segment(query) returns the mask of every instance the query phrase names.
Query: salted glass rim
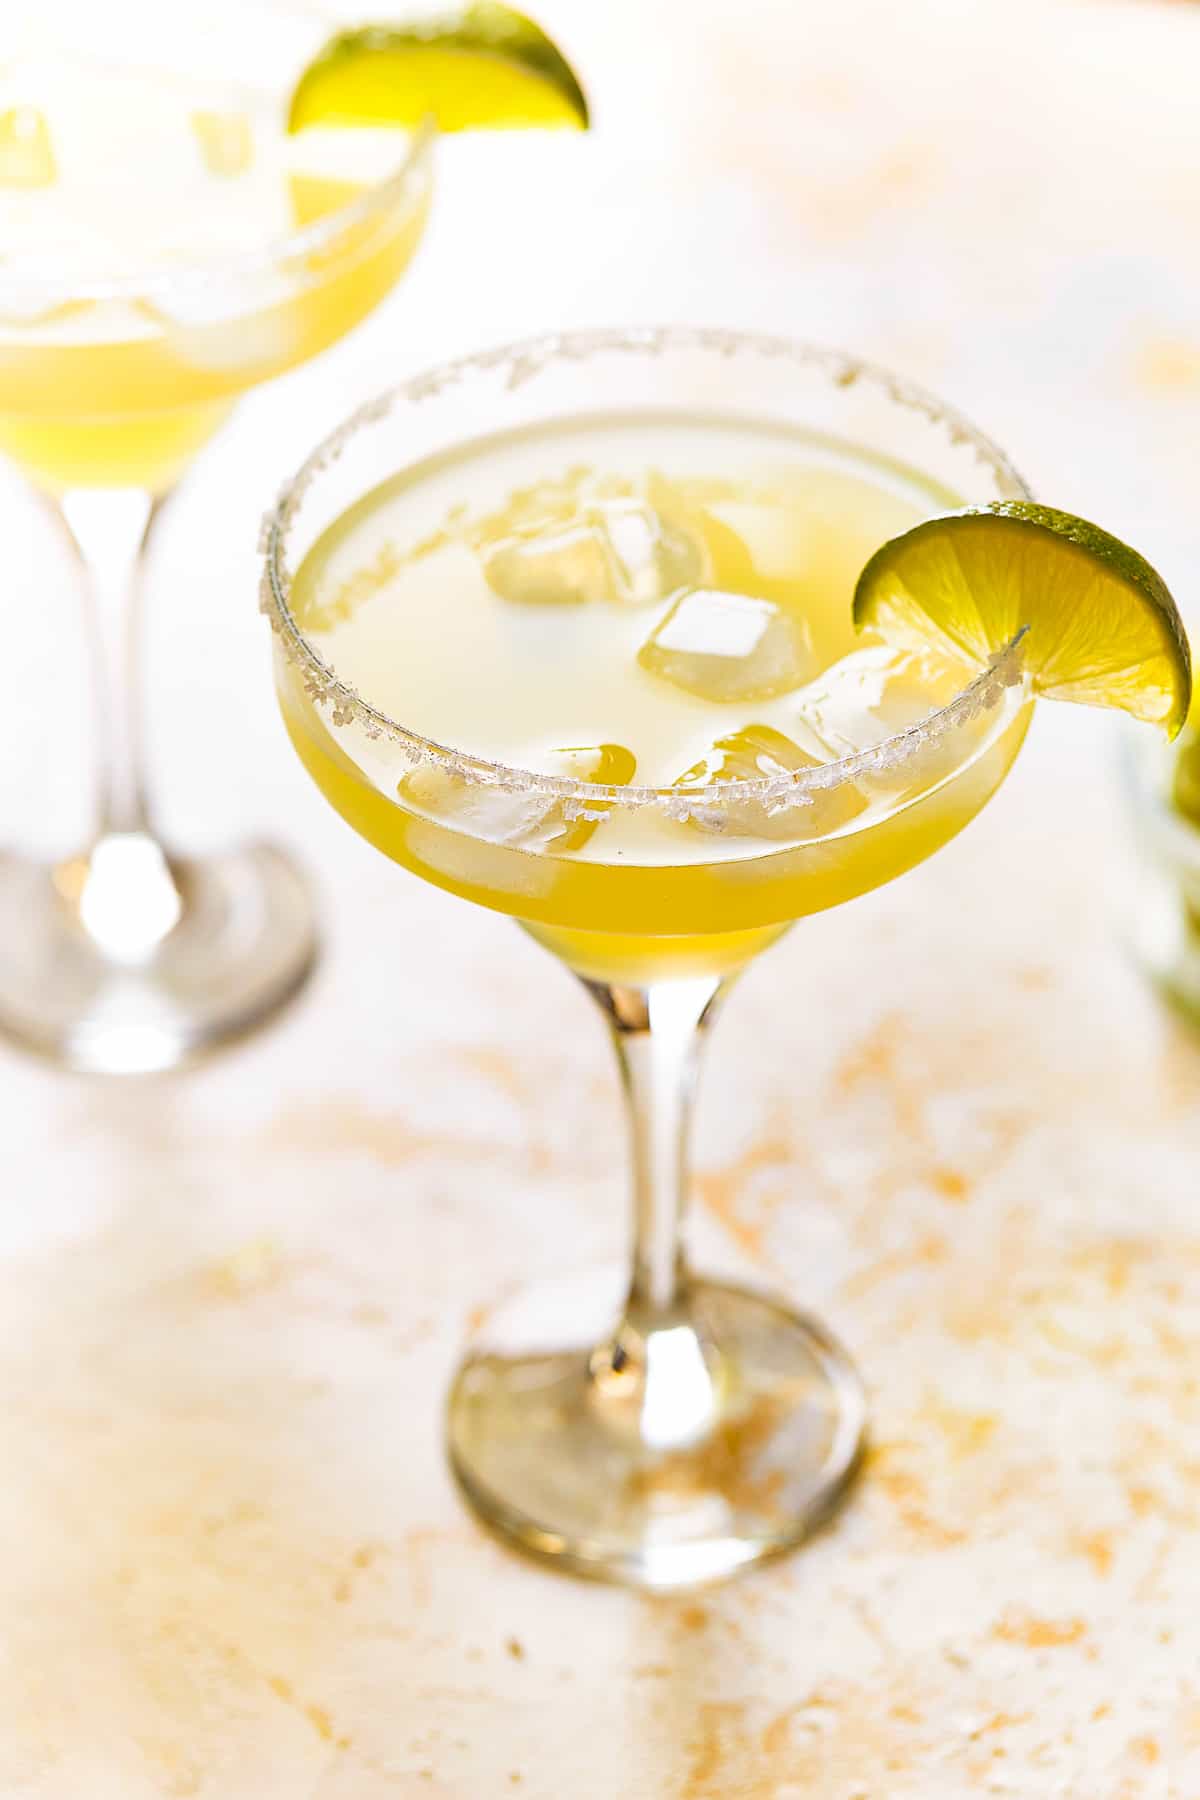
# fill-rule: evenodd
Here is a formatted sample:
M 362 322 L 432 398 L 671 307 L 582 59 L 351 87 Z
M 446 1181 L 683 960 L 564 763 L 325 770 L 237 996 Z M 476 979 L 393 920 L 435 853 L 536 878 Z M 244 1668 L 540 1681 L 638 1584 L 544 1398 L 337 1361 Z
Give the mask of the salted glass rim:
M 0 270 L 0 312 L 7 297 L 26 305 L 41 286 L 56 304 L 64 300 L 83 303 L 133 301 L 152 293 L 158 299 L 183 290 L 192 295 L 204 284 L 260 276 L 324 251 L 338 239 L 377 216 L 382 217 L 400 203 L 427 161 L 438 130 L 435 114 L 429 112 L 411 131 L 403 159 L 387 174 L 365 185 L 355 197 L 305 226 L 269 236 L 261 246 L 224 255 L 199 256 L 108 278 L 40 274 L 32 257 L 21 269 Z M 281 0 L 267 9 L 302 23 L 313 16 L 304 7 Z
M 654 326 L 545 333 L 450 360 L 392 386 L 358 408 L 323 439 L 283 486 L 259 533 L 264 560 L 259 601 L 316 705 L 327 708 L 334 727 L 358 725 L 369 738 L 385 738 L 399 746 L 412 763 L 439 767 L 472 783 L 538 794 L 603 818 L 615 807 L 636 808 L 654 804 L 685 815 L 756 803 L 772 814 L 791 804 L 808 804 L 815 795 L 870 774 L 903 766 L 954 728 L 998 706 L 1007 689 L 1020 688 L 1028 699 L 1022 652 L 1023 629 L 949 701 L 869 749 L 792 773 L 666 787 L 604 784 L 548 774 L 457 750 L 392 719 L 336 674 L 309 639 L 290 608 L 292 580 L 286 561 L 287 540 L 309 490 L 353 439 L 407 405 L 418 405 L 469 379 L 507 369 L 509 390 L 526 383 L 554 362 L 578 363 L 602 353 L 658 355 L 675 351 L 704 353 L 728 360 L 741 352 L 782 359 L 826 375 L 836 387 L 870 383 L 889 401 L 944 429 L 950 443 L 968 445 L 1013 498 L 1032 498 L 1030 489 L 1001 449 L 963 416 L 926 390 L 869 361 L 817 343 L 714 327 Z M 964 768 L 980 747 L 973 743 Z

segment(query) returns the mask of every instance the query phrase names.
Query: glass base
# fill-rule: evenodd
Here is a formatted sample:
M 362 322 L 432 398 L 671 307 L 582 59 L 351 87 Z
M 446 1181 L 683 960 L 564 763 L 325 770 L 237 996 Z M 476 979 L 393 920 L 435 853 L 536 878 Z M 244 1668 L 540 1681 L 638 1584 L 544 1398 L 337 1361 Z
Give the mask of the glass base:
M 865 1439 L 865 1399 L 854 1365 L 824 1327 L 765 1294 L 693 1278 L 680 1305 L 652 1331 L 637 1334 L 626 1321 L 613 1341 L 611 1324 L 621 1311 L 621 1275 L 617 1271 L 529 1289 L 492 1316 L 460 1368 L 448 1403 L 448 1449 L 452 1469 L 470 1505 L 492 1531 L 526 1553 L 573 1573 L 659 1591 L 711 1582 L 797 1545 L 834 1510 L 854 1475 Z
M 54 867 L 11 854 L 0 856 L 0 1033 L 22 1047 L 78 1071 L 116 1074 L 148 1073 L 174 1068 L 268 1022 L 302 986 L 314 964 L 318 944 L 311 897 L 302 877 L 282 852 L 263 844 L 200 859 L 166 858 L 154 840 L 139 833 L 104 839 L 88 857 Z

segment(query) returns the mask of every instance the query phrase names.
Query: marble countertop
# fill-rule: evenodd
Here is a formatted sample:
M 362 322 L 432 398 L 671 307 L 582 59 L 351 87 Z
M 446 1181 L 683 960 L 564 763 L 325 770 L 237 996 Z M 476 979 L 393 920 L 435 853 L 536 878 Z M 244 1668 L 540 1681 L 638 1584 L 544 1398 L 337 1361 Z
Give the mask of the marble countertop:
M 1101 518 L 1157 560 L 1187 606 L 1200 562 L 1195 443 L 1200 412 L 1200 10 L 1157 4 L 716 0 L 544 0 L 539 12 L 593 77 L 598 131 L 578 142 L 445 145 L 437 220 L 412 276 L 353 341 L 250 401 L 180 497 L 154 568 L 150 717 L 163 813 L 189 845 L 262 829 L 303 849 L 323 894 L 328 949 L 312 991 L 272 1033 L 188 1076 L 127 1085 L 63 1078 L 0 1049 L 0 1793 L 4 1800 L 614 1800 L 1173 1800 L 1200 1795 L 1200 1043 L 1160 1008 L 1120 952 L 1112 916 L 1128 867 L 1107 720 L 1045 707 L 1007 789 L 958 843 L 892 887 L 803 925 L 744 980 L 716 1035 L 703 1089 L 694 1244 L 709 1267 L 754 1269 L 830 1318 L 870 1383 L 875 1443 L 866 1478 L 833 1529 L 798 1556 L 723 1589 L 672 1601 L 579 1585 L 520 1563 L 487 1540 L 458 1506 L 439 1453 L 440 1403 L 469 1321 L 515 1283 L 619 1251 L 625 1230 L 617 1089 L 599 1021 L 560 971 L 506 922 L 419 886 L 354 839 L 305 784 L 274 717 L 254 589 L 256 516 L 300 450 L 355 397 L 436 355 L 547 325 L 663 318 L 748 324 L 849 344 L 945 392 L 997 436 L 1046 498 Z M 61 846 L 82 828 L 86 709 L 70 601 L 46 545 L 38 577 L 7 559 L 4 832 Z M 35 524 L 7 487 L 0 508 L 7 542 L 33 541 Z

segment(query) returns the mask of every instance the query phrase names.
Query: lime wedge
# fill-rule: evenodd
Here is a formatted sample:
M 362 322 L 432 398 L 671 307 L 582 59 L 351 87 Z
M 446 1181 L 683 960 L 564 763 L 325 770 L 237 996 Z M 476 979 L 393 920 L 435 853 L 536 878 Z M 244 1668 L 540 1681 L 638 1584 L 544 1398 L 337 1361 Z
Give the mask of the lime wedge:
M 425 20 L 352 29 L 336 35 L 303 72 L 292 96 L 287 129 L 294 133 L 314 124 L 351 126 L 377 124 L 414 127 L 430 116 L 444 132 L 478 128 L 564 127 L 587 128 L 589 107 L 577 77 L 555 45 L 534 22 L 495 0 L 477 0 L 459 10 Z
M 1136 551 L 1096 526 L 1070 514 L 1029 502 L 1005 501 L 928 520 L 880 547 L 858 579 L 854 600 L 854 623 L 900 643 L 934 644 L 972 664 L 982 664 L 1026 627 L 1024 659 L 1036 693 L 1047 698 L 1120 709 L 1175 736 L 1187 716 L 1191 694 L 1191 654 L 1178 609 L 1162 578 Z

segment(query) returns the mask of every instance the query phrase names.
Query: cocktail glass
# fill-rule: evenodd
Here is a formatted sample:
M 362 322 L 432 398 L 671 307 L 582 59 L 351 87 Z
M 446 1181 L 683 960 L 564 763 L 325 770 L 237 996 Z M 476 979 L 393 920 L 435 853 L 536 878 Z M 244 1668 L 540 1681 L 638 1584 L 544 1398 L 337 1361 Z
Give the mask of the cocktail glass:
M 1194 727 L 1188 726 L 1180 740 L 1170 746 L 1131 729 L 1121 734 L 1120 765 L 1132 853 L 1124 905 L 1124 933 L 1138 963 L 1166 998 L 1195 1025 L 1200 1023 L 1200 828 L 1197 824 L 1196 774 L 1200 764 Z
M 323 442 L 287 487 L 267 523 L 263 602 L 275 628 L 277 690 L 288 730 L 305 765 L 342 816 L 396 861 L 450 891 L 511 914 L 576 973 L 610 1026 L 629 1115 L 633 1225 L 632 1267 L 623 1279 L 550 1284 L 493 1309 L 456 1375 L 447 1418 L 449 1460 L 467 1499 L 487 1525 L 528 1552 L 575 1571 L 661 1589 L 712 1579 L 796 1544 L 839 1500 L 857 1464 L 864 1435 L 864 1395 L 852 1363 L 825 1326 L 779 1298 L 692 1272 L 681 1231 L 688 1192 L 687 1143 L 698 1054 L 722 997 L 746 962 L 802 915 L 841 903 L 900 874 L 954 836 L 996 792 L 1023 740 L 1032 707 L 1016 644 L 928 716 L 870 749 L 798 774 L 733 781 L 689 791 L 591 784 L 505 766 L 422 736 L 337 677 L 302 616 L 303 557 L 351 507 L 398 470 L 443 469 L 461 447 L 553 421 L 706 418 L 776 432 L 801 431 L 832 464 L 862 454 L 899 475 L 917 470 L 928 508 L 1024 494 L 1004 456 L 967 422 L 921 391 L 840 353 L 719 330 L 655 329 L 555 335 L 450 364 L 391 390 Z M 487 834 L 489 791 L 600 821 L 585 850 L 521 849 Z M 712 853 L 683 852 L 678 826 L 690 809 L 703 819 Z M 639 820 L 636 837 L 605 859 L 605 831 L 625 813 Z M 829 804 L 852 787 L 884 798 L 863 811 Z M 759 844 L 746 842 L 748 808 L 773 821 Z M 433 773 L 419 791 L 448 798 L 413 804 L 412 769 Z M 795 808 L 795 831 L 780 827 L 775 807 Z M 473 505 L 466 460 L 461 508 Z M 723 849 L 722 816 L 737 849 Z
M 158 231 L 177 237 L 170 258 L 157 235 L 145 242 L 145 262 L 105 272 L 105 225 L 82 201 L 77 233 L 62 230 L 46 252 L 0 244 L 0 446 L 35 483 L 77 561 L 88 604 L 99 744 L 94 836 L 84 851 L 53 866 L 10 851 L 0 859 L 0 1032 L 64 1064 L 107 1073 L 167 1068 L 267 1021 L 305 980 L 317 943 L 308 887 L 281 850 L 259 842 L 201 858 L 176 853 L 159 829 L 141 742 L 137 619 L 147 550 L 173 486 L 246 390 L 314 355 L 344 335 L 388 293 L 415 251 L 429 203 L 431 132 L 396 138 L 395 158 L 368 184 L 350 181 L 309 221 L 221 255 L 190 248 L 186 196 L 172 218 L 168 189 Z M 116 115 L 152 88 L 154 104 L 177 93 L 181 142 L 193 119 L 219 174 L 236 175 L 248 116 L 269 115 L 280 135 L 287 89 L 324 34 L 315 14 L 233 0 L 187 10 L 122 0 L 100 7 L 58 0 L 48 11 L 0 25 L 0 51 L 57 71 L 67 64 Z M 36 207 L 58 203 L 54 115 L 0 98 L 0 197 L 37 223 Z M 165 182 L 152 132 L 143 157 L 145 180 Z

